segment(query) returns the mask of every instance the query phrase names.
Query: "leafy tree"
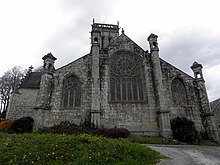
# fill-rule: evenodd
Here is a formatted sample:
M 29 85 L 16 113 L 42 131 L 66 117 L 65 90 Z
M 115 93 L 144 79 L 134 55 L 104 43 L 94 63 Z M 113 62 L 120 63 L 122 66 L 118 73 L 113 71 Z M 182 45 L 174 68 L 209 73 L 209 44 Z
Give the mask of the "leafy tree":
M 19 66 L 14 66 L 6 72 L 4 73 L 2 77 L 0 77 L 0 112 L 2 112 L 2 114 L 5 114 L 7 110 L 8 107 L 11 94 L 12 91 L 16 92 L 17 89 L 25 74 L 25 71 Z

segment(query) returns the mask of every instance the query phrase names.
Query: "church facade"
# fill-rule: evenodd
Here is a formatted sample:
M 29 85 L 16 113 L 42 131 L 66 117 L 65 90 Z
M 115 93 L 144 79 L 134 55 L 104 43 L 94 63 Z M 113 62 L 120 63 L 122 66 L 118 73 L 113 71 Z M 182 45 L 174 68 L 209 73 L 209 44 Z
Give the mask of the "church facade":
M 123 30 L 119 36 L 119 25 L 103 24 L 93 22 L 91 34 L 91 51 L 86 55 L 60 68 L 55 69 L 54 65 L 56 58 L 50 53 L 43 57 L 43 72 L 29 72 L 23 82 L 18 89 L 12 93 L 7 118 L 12 120 L 27 116 L 31 116 L 34 120 L 34 125 L 35 129 L 60 123 L 61 122 L 67 120 L 78 125 L 87 122 L 96 127 L 119 128 L 125 128 L 134 133 L 155 136 L 171 136 L 170 120 L 178 116 L 185 117 L 194 121 L 196 125 L 197 130 L 208 133 L 211 138 L 216 139 L 216 128 L 213 122 L 204 80 L 202 73 L 202 65 L 195 61 L 191 67 L 195 77 L 192 77 L 165 61 L 159 57 L 159 48 L 157 39 L 158 35 L 152 34 L 147 38 L 150 50 L 148 51 L 144 50 L 128 37 Z

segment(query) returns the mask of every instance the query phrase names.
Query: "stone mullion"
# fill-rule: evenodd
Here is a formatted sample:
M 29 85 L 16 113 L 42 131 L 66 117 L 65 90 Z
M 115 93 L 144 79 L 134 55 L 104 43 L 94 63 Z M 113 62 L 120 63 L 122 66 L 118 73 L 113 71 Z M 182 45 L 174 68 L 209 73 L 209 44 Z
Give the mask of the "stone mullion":
M 139 94 L 140 96 L 139 89 L 139 84 L 140 83 L 136 82 L 137 86 L 137 95 L 138 101 L 140 101 L 140 97 Z
M 76 101 L 76 90 L 73 90 L 73 101 L 72 99 L 73 103 L 73 107 L 75 107 L 76 103 L 75 105 Z
M 67 106 L 65 107 L 69 107 L 69 104 L 70 100 L 69 102 L 70 98 L 70 89 L 68 89 L 67 92 Z
M 126 101 L 128 101 L 128 84 L 127 86 L 128 82 L 128 78 L 126 78 L 125 86 L 126 88 Z
M 134 100 L 133 87 L 133 82 L 131 78 L 131 88 L 132 100 Z
M 122 79 L 120 82 L 120 90 L 121 96 L 120 94 L 121 100 L 122 102 L 123 100 L 123 96 L 122 83 Z
M 118 83 L 119 83 L 117 79 L 116 78 L 115 91 L 115 97 L 116 95 L 115 100 L 118 100 Z
M 118 100 L 117 95 L 117 79 L 115 82 L 115 100 Z

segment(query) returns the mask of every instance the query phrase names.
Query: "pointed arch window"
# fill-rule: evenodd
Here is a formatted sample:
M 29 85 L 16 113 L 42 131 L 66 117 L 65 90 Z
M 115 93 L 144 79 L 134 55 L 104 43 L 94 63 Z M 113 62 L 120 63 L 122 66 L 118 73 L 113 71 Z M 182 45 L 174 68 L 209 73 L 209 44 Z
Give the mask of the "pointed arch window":
M 177 78 L 173 80 L 172 83 L 171 88 L 173 103 L 175 105 L 186 105 L 188 104 L 186 91 L 185 87 L 183 83 L 180 79 Z
M 64 80 L 63 93 L 63 104 L 64 108 L 69 108 L 80 107 L 81 103 L 81 88 L 80 81 L 74 76 L 70 76 L 72 77 L 69 77 Z
M 135 54 L 127 51 L 117 51 L 110 59 L 110 100 L 113 101 L 121 101 L 125 102 L 136 101 L 144 101 L 144 81 L 142 67 L 141 59 Z

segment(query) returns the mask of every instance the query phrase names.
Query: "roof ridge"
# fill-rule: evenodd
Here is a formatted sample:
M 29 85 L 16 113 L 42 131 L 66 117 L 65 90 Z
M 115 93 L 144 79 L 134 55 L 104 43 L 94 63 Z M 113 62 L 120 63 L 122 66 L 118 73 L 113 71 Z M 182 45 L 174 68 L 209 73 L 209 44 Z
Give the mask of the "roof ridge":
M 214 104 L 213 109 L 211 105 L 212 112 L 213 111 L 215 111 L 220 104 L 220 98 L 219 98 L 215 100 L 210 103 L 211 104 L 209 105 Z

